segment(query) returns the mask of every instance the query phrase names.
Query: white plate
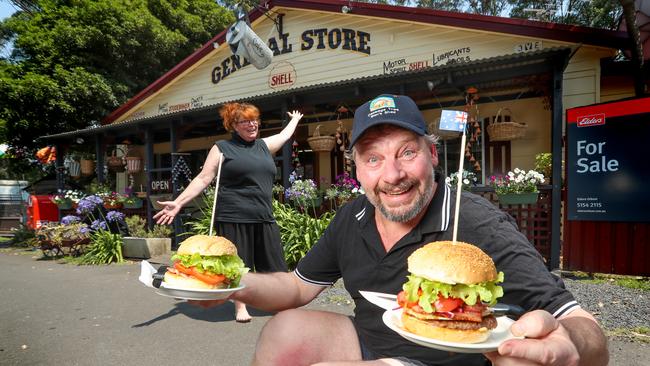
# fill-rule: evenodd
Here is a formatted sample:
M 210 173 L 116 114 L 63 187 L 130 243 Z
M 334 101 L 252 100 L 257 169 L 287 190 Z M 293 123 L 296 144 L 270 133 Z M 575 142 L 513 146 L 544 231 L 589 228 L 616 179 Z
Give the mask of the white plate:
M 162 282 L 160 287 L 155 290 L 160 295 L 179 299 L 192 300 L 219 300 L 224 299 L 231 295 L 231 294 L 244 288 L 245 286 L 241 283 L 239 287 L 233 288 L 208 290 L 200 289 L 184 289 L 167 286 Z
M 510 333 L 510 327 L 515 320 L 502 316 L 497 318 L 497 328 L 492 330 L 488 339 L 484 342 L 472 344 L 442 341 L 421 336 L 410 332 L 404 329 L 401 321 L 402 309 L 390 310 L 385 311 L 382 317 L 384 323 L 392 330 L 396 332 L 406 339 L 422 346 L 447 351 L 459 353 L 483 353 L 495 351 L 502 342 L 511 339 L 519 339 L 522 337 L 516 337 Z

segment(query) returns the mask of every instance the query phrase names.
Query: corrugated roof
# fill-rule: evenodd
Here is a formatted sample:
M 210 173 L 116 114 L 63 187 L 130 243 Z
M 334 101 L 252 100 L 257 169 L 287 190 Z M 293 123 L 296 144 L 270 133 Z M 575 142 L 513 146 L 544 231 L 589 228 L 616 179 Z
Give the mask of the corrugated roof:
M 567 53 L 571 48 L 557 47 L 532 52 L 505 55 L 481 59 L 466 63 L 448 64 L 432 68 L 428 68 L 392 74 L 369 76 L 324 83 L 293 89 L 259 94 L 243 99 L 229 100 L 219 104 L 214 104 L 191 110 L 188 112 L 198 112 L 215 109 L 219 106 L 228 102 L 241 101 L 255 102 L 262 100 L 279 98 L 307 93 L 313 93 L 325 89 L 336 88 L 382 82 L 386 80 L 398 79 L 403 80 L 411 77 L 420 78 L 424 76 L 429 77 L 437 75 L 445 75 L 450 73 L 456 77 L 486 73 L 523 66 L 543 63 L 560 53 Z M 40 137 L 41 140 L 61 139 L 83 135 L 91 135 L 114 130 L 120 130 L 175 117 L 185 114 L 188 110 L 184 111 L 131 120 L 125 122 L 105 125 Z

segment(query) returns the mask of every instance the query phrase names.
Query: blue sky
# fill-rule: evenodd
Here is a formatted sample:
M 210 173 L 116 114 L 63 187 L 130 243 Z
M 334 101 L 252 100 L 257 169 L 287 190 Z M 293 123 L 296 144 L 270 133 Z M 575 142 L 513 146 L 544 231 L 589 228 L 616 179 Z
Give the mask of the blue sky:
M 12 14 L 17 10 L 12 3 L 8 0 L 0 0 L 0 19 L 4 19 Z

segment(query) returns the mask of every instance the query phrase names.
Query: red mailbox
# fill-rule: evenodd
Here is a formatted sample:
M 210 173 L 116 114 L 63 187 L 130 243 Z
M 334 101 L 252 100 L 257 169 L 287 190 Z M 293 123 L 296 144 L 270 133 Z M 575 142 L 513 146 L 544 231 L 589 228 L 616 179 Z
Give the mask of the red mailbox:
M 45 195 L 30 195 L 29 204 L 27 208 L 27 225 L 31 228 L 36 229 L 45 224 L 52 221 L 57 222 L 59 221 L 59 214 L 58 207 L 51 201 L 49 196 Z

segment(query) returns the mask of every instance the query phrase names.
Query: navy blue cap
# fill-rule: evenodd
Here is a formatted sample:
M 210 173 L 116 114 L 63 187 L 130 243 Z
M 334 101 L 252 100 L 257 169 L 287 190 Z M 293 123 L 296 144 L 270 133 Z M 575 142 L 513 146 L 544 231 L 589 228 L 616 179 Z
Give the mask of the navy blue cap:
M 360 106 L 355 110 L 350 148 L 356 143 L 366 130 L 374 126 L 381 124 L 390 124 L 407 129 L 421 136 L 427 134 L 426 123 L 421 112 L 416 104 L 409 96 L 382 94 Z

